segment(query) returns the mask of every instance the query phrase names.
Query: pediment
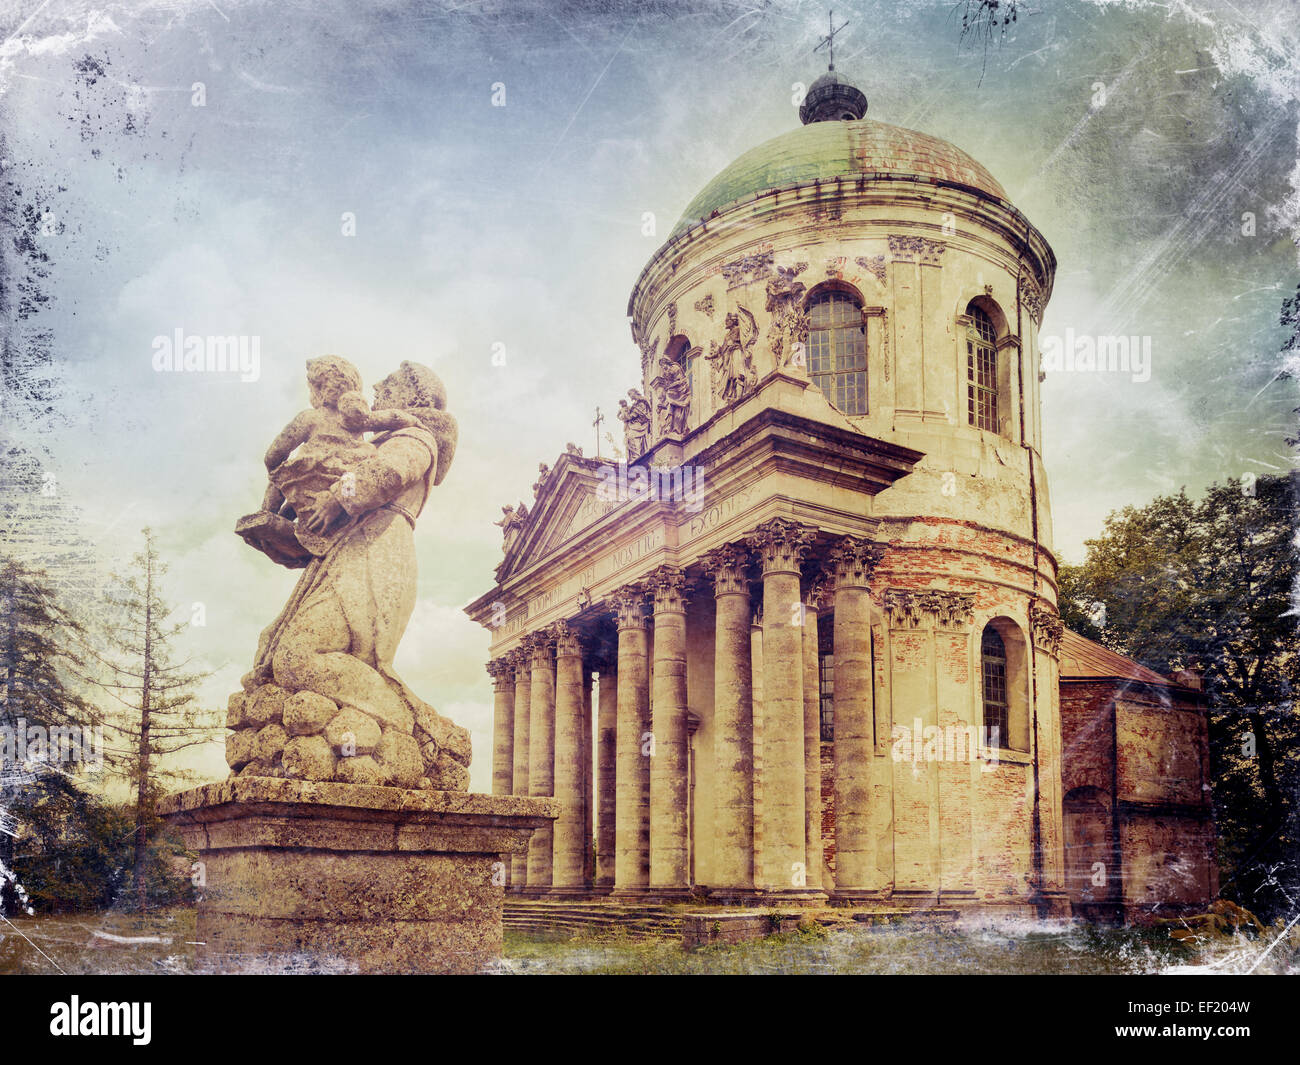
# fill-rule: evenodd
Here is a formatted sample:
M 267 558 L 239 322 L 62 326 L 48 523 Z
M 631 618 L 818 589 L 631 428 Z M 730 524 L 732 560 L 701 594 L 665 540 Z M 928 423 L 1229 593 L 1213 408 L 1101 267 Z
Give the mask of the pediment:
M 580 536 L 584 530 L 598 521 L 617 506 L 617 502 L 602 498 L 601 487 L 605 482 L 600 472 L 609 464 L 601 460 L 581 457 L 566 453 L 549 473 L 522 528 L 512 541 L 496 574 L 499 582 L 549 556 Z

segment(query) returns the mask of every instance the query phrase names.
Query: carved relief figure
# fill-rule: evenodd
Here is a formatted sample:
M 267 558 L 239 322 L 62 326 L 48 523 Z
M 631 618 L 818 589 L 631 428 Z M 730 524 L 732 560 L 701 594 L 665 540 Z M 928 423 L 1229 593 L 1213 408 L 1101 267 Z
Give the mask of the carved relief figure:
M 690 384 L 681 366 L 673 360 L 661 357 L 659 361 L 660 373 L 650 384 L 656 399 L 655 407 L 660 433 L 672 435 L 683 435 L 686 430 L 690 401 Z
M 796 278 L 807 267 L 808 263 L 799 263 L 792 267 L 778 266 L 776 274 L 767 284 L 765 309 L 771 317 L 767 335 L 776 366 L 806 365 L 806 357 L 799 358 L 807 339 L 810 324 L 804 305 L 806 286 Z
M 624 424 L 627 461 L 631 462 L 640 457 L 647 450 L 651 424 L 651 409 L 649 401 L 638 389 L 632 388 L 627 391 L 632 403 L 621 399 L 618 417 Z
M 711 351 L 707 357 L 712 366 L 712 383 L 714 396 L 721 406 L 735 401 L 748 392 L 756 383 L 757 375 L 752 356 L 758 332 L 754 317 L 744 306 L 738 306 L 736 312 L 729 312 L 724 319 L 725 334 L 721 344 L 711 343 Z

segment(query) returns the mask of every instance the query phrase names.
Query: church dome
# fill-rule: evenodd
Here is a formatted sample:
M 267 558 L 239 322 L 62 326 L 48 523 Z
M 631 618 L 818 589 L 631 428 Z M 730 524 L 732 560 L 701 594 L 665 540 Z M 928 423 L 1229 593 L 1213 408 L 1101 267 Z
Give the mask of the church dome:
M 938 137 L 864 118 L 844 121 L 812 120 L 743 154 L 711 180 L 692 201 L 673 230 L 673 238 L 725 208 L 780 190 L 821 183 L 869 181 L 909 180 L 960 187 L 1007 204 L 1007 194 L 986 168 L 966 153 Z M 837 79 L 835 84 L 827 83 L 822 89 L 852 88 Z

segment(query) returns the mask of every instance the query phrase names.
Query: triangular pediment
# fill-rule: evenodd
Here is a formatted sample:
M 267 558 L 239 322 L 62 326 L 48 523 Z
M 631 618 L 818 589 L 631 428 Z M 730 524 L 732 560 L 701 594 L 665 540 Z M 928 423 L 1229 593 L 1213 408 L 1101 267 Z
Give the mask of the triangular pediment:
M 617 503 L 603 498 L 599 490 L 604 481 L 600 472 L 609 464 L 603 461 L 566 453 L 548 474 L 522 528 L 511 542 L 497 571 L 497 581 L 502 581 L 551 555 L 578 537 L 582 532 L 616 507 Z

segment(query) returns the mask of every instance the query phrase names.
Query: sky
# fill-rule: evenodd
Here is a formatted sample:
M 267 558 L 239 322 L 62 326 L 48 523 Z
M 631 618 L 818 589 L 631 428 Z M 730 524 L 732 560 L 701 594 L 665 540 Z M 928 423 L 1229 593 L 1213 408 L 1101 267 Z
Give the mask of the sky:
M 328 352 L 351 358 L 369 386 L 406 358 L 431 365 L 444 379 L 461 434 L 454 465 L 419 521 L 419 601 L 396 664 L 414 690 L 474 734 L 473 790 L 490 790 L 488 636 L 461 609 L 492 586 L 501 505 L 530 499 L 539 461 L 552 463 L 570 440 L 593 454 L 597 405 L 608 419 L 640 370 L 624 311 L 633 281 L 698 190 L 740 153 L 797 125 L 796 88 L 825 70 L 813 49 L 826 28 L 826 8 L 794 0 L 638 3 L 165 0 L 127 2 L 0 0 L 0 116 L 4 238 L 5 448 L 34 462 L 43 495 L 8 523 L 10 550 L 54 557 L 40 517 L 58 511 L 98 569 L 124 568 L 150 525 L 169 568 L 163 589 L 181 617 L 204 616 L 180 634 L 181 650 L 210 673 L 199 694 L 222 707 L 296 579 L 234 537 L 234 521 L 260 504 L 266 445 L 306 400 L 304 360 Z M 1287 470 L 1296 380 L 1281 379 L 1279 308 L 1300 279 L 1300 12 L 1294 2 L 1036 0 L 989 44 L 960 37 L 959 3 L 836 1 L 836 66 L 868 95 L 871 117 L 948 139 L 983 163 L 1053 246 L 1060 264 L 1042 333 L 1149 336 L 1151 376 L 1050 372 L 1044 387 L 1044 450 L 1059 554 L 1076 563 L 1113 509 L 1226 478 Z M 155 339 L 177 332 L 258 337 L 258 377 L 154 370 Z M 213 777 L 225 770 L 218 746 L 198 763 Z

